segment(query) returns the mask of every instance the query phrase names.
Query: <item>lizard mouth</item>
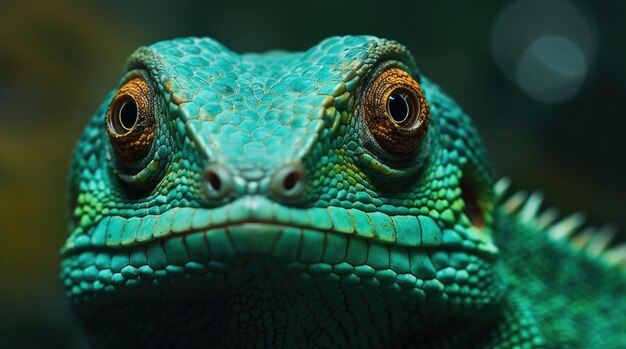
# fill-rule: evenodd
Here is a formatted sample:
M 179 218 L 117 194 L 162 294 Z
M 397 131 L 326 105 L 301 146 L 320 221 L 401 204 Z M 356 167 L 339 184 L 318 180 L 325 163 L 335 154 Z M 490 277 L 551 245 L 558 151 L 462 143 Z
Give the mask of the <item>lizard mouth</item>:
M 281 263 L 300 262 L 308 264 L 321 262 L 332 263 L 348 262 L 354 265 L 368 264 L 383 268 L 389 268 L 393 256 L 404 255 L 405 247 L 389 244 L 377 243 L 375 239 L 365 240 L 356 234 L 348 235 L 331 231 L 324 231 L 277 223 L 255 222 L 225 224 L 221 227 L 198 231 L 190 231 L 180 235 L 161 240 L 169 261 L 182 265 L 191 260 L 201 263 L 212 261 L 228 263 L 243 256 L 261 256 L 270 258 Z M 420 249 L 425 253 L 430 250 L 441 250 L 470 252 L 467 247 L 442 244 L 437 246 L 424 246 Z M 477 248 L 471 252 L 488 260 L 495 256 L 491 252 Z
M 428 215 L 389 215 L 379 212 L 365 212 L 361 210 L 336 207 L 318 208 L 299 208 L 280 205 L 262 196 L 247 196 L 239 199 L 230 204 L 210 209 L 198 208 L 174 208 L 157 215 L 124 218 L 118 216 L 104 217 L 86 233 L 73 233 L 61 250 L 65 256 L 91 250 L 130 248 L 157 242 L 169 245 L 179 240 L 190 241 L 204 235 L 204 241 L 209 241 L 212 237 L 225 236 L 231 241 L 231 245 L 251 248 L 270 247 L 279 243 L 278 237 L 284 235 L 302 236 L 300 240 L 290 242 L 291 249 L 305 240 L 304 246 L 309 249 L 318 241 L 323 245 L 330 239 L 361 241 L 365 244 L 386 245 L 401 248 L 441 249 L 463 251 L 489 259 L 497 256 L 497 249 L 491 240 L 488 228 L 478 229 L 474 227 L 462 228 L 457 225 L 452 229 L 444 228 Z M 185 248 L 194 249 L 188 242 Z
M 334 207 L 320 208 L 298 208 L 283 206 L 258 195 L 241 198 L 227 205 L 209 209 L 191 208 L 173 208 L 158 215 L 124 218 L 116 216 L 101 219 L 86 233 L 78 232 L 70 236 L 62 250 L 61 274 L 71 299 L 88 300 L 100 294 L 100 290 L 114 290 L 152 284 L 175 283 L 194 277 L 206 280 L 210 286 L 237 285 L 251 277 L 260 277 L 270 270 L 281 277 L 327 277 L 333 280 L 339 278 L 349 283 L 363 279 L 362 285 L 376 287 L 382 283 L 396 283 L 400 288 L 417 289 L 439 296 L 445 285 L 457 282 L 466 283 L 476 271 L 487 267 L 498 256 L 498 251 L 488 238 L 489 234 L 472 227 L 462 230 L 457 223 L 454 229 L 444 228 L 429 216 L 395 215 Z M 471 265 L 475 266 L 469 273 L 461 273 L 458 281 L 454 268 L 462 269 Z
M 417 289 L 438 298 L 445 289 L 456 297 L 457 288 L 446 289 L 446 285 L 458 282 L 465 284 L 471 279 L 482 279 L 477 270 L 488 269 L 498 252 L 485 243 L 479 244 L 466 239 L 459 241 L 449 238 L 450 231 L 441 233 L 441 239 L 428 241 L 424 232 L 428 225 L 421 226 L 422 240 L 414 240 L 416 245 L 412 246 L 402 239 L 402 225 L 396 222 L 394 233 L 401 232 L 394 241 L 383 242 L 374 231 L 365 238 L 364 231 L 326 230 L 315 228 L 290 222 L 264 221 L 231 217 L 232 221 L 226 221 L 220 224 L 193 228 L 194 218 L 188 227 L 174 225 L 163 235 L 149 238 L 138 235 L 130 242 L 122 237 L 130 225 L 126 224 L 119 230 L 115 223 L 96 227 L 92 234 L 91 244 L 66 246 L 61 264 L 61 272 L 70 298 L 80 302 L 96 299 L 102 290 L 108 291 L 152 285 L 185 283 L 194 284 L 190 280 L 205 279 L 207 288 L 236 287 L 255 277 L 265 281 L 271 275 L 281 280 L 285 278 L 320 278 L 330 285 L 340 281 L 347 287 L 378 287 L 382 283 L 408 289 Z M 110 236 L 121 233 L 122 239 L 112 246 L 111 240 L 98 244 L 99 229 Z M 129 297 L 158 297 L 160 293 L 138 293 L 128 293 Z M 469 273 L 461 272 L 457 277 L 454 267 L 461 269 L 473 265 Z M 192 218 L 206 212 L 202 211 L 191 211 Z M 141 221 L 137 230 L 145 223 Z M 187 292 L 181 288 L 179 294 Z

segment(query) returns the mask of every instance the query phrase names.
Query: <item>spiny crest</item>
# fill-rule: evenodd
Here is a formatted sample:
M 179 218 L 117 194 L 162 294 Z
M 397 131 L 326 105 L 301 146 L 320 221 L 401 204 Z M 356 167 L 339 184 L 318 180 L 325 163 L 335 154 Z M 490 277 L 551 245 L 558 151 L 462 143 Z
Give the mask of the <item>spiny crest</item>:
M 559 211 L 553 207 L 541 210 L 541 205 L 543 201 L 543 193 L 536 191 L 529 194 L 525 191 L 519 191 L 507 197 L 506 195 L 511 183 L 509 178 L 503 177 L 495 183 L 494 190 L 497 200 L 505 211 L 512 214 L 516 214 L 518 220 L 523 223 L 531 225 L 545 232 L 551 240 L 567 243 L 572 248 L 585 254 L 589 257 L 619 268 L 626 272 L 626 243 L 612 244 L 616 231 L 615 225 L 607 224 L 599 228 L 593 227 L 584 227 L 585 217 L 580 211 L 559 219 Z

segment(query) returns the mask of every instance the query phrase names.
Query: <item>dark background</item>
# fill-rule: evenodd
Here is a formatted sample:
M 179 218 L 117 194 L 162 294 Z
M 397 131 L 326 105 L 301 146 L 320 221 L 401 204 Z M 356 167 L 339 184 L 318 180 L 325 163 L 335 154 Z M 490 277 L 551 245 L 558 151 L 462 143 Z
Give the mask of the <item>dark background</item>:
M 66 171 L 72 147 L 85 123 L 117 81 L 126 57 L 138 46 L 181 36 L 211 36 L 237 52 L 276 49 L 305 50 L 327 36 L 342 34 L 371 34 L 400 41 L 411 49 L 423 73 L 438 83 L 472 115 L 490 153 L 497 176 L 508 175 L 517 189 L 544 189 L 548 203 L 567 213 L 582 210 L 591 224 L 615 223 L 623 237 L 626 230 L 626 168 L 624 162 L 626 114 L 626 2 L 542 1 L 538 0 L 496 1 L 484 5 L 466 1 L 381 1 L 361 2 L 268 1 L 216 3 L 209 1 L 104 1 L 85 3 L 78 1 L 50 1 L 33 4 L 17 0 L 5 0 L 0 2 L 0 335 L 2 347 L 81 347 L 58 281 L 58 251 L 66 235 L 64 192 Z

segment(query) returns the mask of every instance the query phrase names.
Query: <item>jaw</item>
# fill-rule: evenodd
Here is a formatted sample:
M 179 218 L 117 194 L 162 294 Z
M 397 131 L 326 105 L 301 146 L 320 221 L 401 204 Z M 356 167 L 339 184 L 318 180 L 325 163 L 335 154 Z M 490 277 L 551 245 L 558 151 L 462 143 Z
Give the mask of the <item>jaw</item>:
M 446 319 L 444 313 L 421 308 L 414 294 L 384 285 L 375 288 L 332 282 L 301 273 L 284 274 L 272 269 L 277 266 L 269 264 L 258 258 L 250 258 L 249 263 L 261 263 L 252 270 L 245 267 L 232 269 L 221 278 L 189 278 L 177 281 L 177 286 L 156 296 L 154 290 L 139 287 L 114 302 L 107 300 L 96 306 L 74 305 L 75 314 L 80 317 L 93 347 L 127 346 L 131 342 L 141 347 L 287 347 L 351 347 L 355 348 L 384 347 L 396 344 L 436 342 L 431 333 L 467 327 L 467 319 Z M 225 277 L 236 281 L 222 283 Z
M 362 286 L 358 277 L 347 278 L 331 273 L 324 275 L 309 272 L 303 263 L 282 263 L 257 256 L 236 256 L 225 270 L 213 262 L 204 274 L 190 274 L 155 285 L 143 283 L 114 297 L 101 297 L 95 300 L 74 304 L 75 314 L 81 318 L 90 339 L 98 346 L 106 347 L 135 341 L 146 347 L 156 346 L 172 347 L 181 346 L 181 338 L 192 344 L 202 343 L 209 347 L 242 347 L 263 346 L 282 347 L 319 346 L 330 338 L 332 343 L 355 347 L 366 347 L 386 342 L 392 334 L 408 331 L 407 321 L 411 314 L 419 314 L 418 303 L 413 294 L 385 285 L 375 288 Z M 160 328 L 160 332 L 153 332 L 153 328 Z
M 174 338 L 184 338 L 217 346 L 249 346 L 253 343 L 281 343 L 287 347 L 324 342 L 331 336 L 332 342 L 357 347 L 378 346 L 411 332 L 413 340 L 420 336 L 419 332 L 437 324 L 444 326 L 438 318 L 442 314 L 461 320 L 476 312 L 486 312 L 499 291 L 489 263 L 464 251 L 428 248 L 410 248 L 380 243 L 338 233 L 269 223 L 245 222 L 173 236 L 126 248 L 101 248 L 68 255 L 63 262 L 64 279 L 75 284 L 70 290 L 81 290 L 80 294 L 70 294 L 75 314 L 80 317 L 94 344 L 110 346 L 129 338 L 151 345 L 163 345 Z M 469 302 L 472 293 L 471 286 L 491 285 Z M 167 333 L 153 333 L 153 328 L 168 328 Z

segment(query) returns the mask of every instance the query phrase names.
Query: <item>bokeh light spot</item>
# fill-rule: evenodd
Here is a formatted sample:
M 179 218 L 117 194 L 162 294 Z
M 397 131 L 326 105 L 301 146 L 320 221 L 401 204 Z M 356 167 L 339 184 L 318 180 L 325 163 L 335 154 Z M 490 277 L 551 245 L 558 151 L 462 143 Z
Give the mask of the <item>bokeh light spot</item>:
M 494 24 L 491 40 L 491 51 L 495 62 L 502 72 L 532 98 L 543 103 L 554 103 L 566 101 L 579 90 L 592 63 L 597 49 L 597 32 L 593 19 L 572 2 L 565 0 L 518 0 L 507 6 L 500 14 Z
M 573 96 L 581 86 L 587 71 L 587 59 L 577 44 L 566 38 L 558 36 L 543 36 L 531 43 L 527 49 L 521 56 L 518 62 L 516 72 L 516 81 L 522 89 L 535 99 L 544 102 L 561 102 Z

